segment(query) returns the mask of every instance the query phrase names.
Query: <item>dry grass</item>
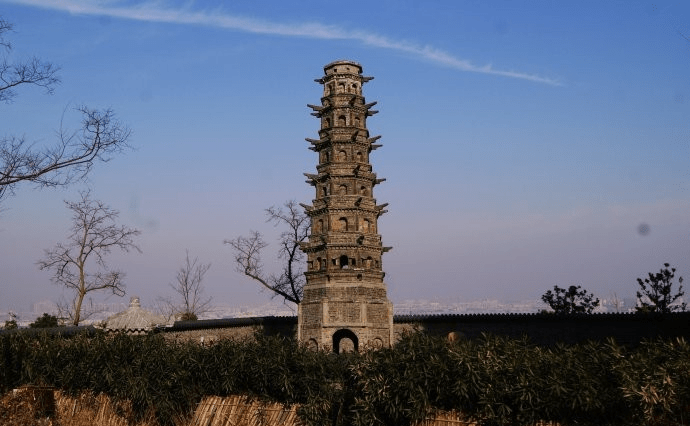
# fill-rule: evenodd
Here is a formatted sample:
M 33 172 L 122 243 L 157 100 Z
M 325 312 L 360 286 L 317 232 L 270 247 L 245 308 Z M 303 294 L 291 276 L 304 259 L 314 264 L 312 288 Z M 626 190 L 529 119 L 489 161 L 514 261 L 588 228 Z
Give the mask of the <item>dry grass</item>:
M 0 400 L 0 424 L 8 426 L 51 426 L 56 424 L 48 417 L 51 411 L 51 407 L 46 407 L 45 401 L 40 401 L 41 394 L 25 388 L 21 388 L 4 395 Z

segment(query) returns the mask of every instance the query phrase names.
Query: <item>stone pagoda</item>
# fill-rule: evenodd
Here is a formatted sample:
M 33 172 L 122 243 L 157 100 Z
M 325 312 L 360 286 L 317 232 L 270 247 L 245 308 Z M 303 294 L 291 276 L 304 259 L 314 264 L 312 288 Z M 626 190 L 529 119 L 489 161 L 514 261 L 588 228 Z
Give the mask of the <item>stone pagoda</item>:
M 317 174 L 304 173 L 315 190 L 315 198 L 311 205 L 302 204 L 311 219 L 312 226 L 310 238 L 300 246 L 307 256 L 306 282 L 298 314 L 298 339 L 315 348 L 329 348 L 336 352 L 390 346 L 393 341 L 393 307 L 387 296 L 382 267 L 382 254 L 392 248 L 382 246 L 377 224 L 378 217 L 385 213 L 387 204 L 377 205 L 373 192 L 375 186 L 385 180 L 377 178 L 369 161 L 369 154 L 382 145 L 375 143 L 381 136 L 370 137 L 367 128 L 367 118 L 379 112 L 371 109 L 377 102 L 366 103 L 362 90 L 363 84 L 374 78 L 362 75 L 361 64 L 341 59 L 324 66 L 325 77 L 314 80 L 324 86 L 321 105 L 308 105 L 320 122 L 319 139 L 306 139 L 318 155 Z

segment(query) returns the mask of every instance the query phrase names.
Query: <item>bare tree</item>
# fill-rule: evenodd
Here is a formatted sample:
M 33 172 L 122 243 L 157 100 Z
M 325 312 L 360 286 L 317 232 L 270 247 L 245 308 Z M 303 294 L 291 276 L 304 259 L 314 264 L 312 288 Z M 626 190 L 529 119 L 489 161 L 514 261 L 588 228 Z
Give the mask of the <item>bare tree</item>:
M 128 147 L 127 142 L 131 132 L 117 120 L 111 110 L 101 111 L 84 107 L 76 108 L 82 114 L 82 125 L 78 131 L 68 131 L 61 125 L 57 142 L 52 146 L 38 148 L 23 137 L 7 136 L 0 136 L 0 199 L 9 194 L 13 194 L 15 186 L 21 182 L 31 182 L 40 187 L 63 186 L 84 178 L 90 170 L 95 161 L 109 161 L 112 155 Z M 24 85 L 33 85 L 43 87 L 47 93 L 52 93 L 55 85 L 59 83 L 57 75 L 59 68 L 50 63 L 34 58 L 26 62 L 10 63 L 4 55 L 0 60 L 0 102 L 10 103 L 17 94 L 15 89 Z M 2 35 L 12 30 L 12 25 L 0 17 L 0 51 L 8 52 L 12 45 Z
M 309 235 L 310 225 L 310 219 L 293 199 L 284 203 L 282 207 L 273 206 L 265 210 L 267 217 L 267 222 L 272 222 L 276 226 L 285 226 L 285 231 L 280 234 L 279 241 L 280 246 L 279 257 L 284 263 L 281 273 L 277 275 L 266 275 L 263 271 L 263 263 L 261 259 L 261 252 L 268 244 L 263 240 L 263 236 L 258 231 L 252 231 L 248 237 L 240 236 L 233 239 L 223 241 L 234 249 L 236 270 L 253 279 L 272 292 L 288 301 L 299 304 L 302 298 L 303 288 L 305 282 L 304 271 L 304 254 L 299 247 L 299 243 L 305 241 Z
M 41 87 L 45 89 L 47 93 L 52 93 L 54 88 L 60 81 L 57 75 L 59 68 L 51 63 L 43 61 L 35 57 L 23 62 L 13 63 L 8 61 L 5 55 L 0 60 L 0 102 L 11 103 L 12 99 L 16 96 L 16 88 L 25 85 L 33 85 Z M 11 43 L 4 38 L 5 34 L 12 31 L 13 25 L 0 17 L 0 46 L 6 54 L 12 47 Z
M 59 243 L 53 248 L 45 251 L 45 258 L 39 261 L 38 265 L 41 270 L 46 269 L 53 271 L 52 281 L 74 292 L 70 316 L 73 325 L 78 325 L 81 319 L 82 304 L 87 293 L 103 290 L 111 291 L 115 295 L 122 297 L 125 293 L 124 272 L 109 269 L 105 260 L 106 256 L 115 248 L 128 252 L 133 249 L 141 253 L 133 238 L 141 234 L 139 230 L 115 224 L 120 213 L 97 200 L 93 200 L 89 191 L 80 192 L 81 199 L 75 202 L 65 201 L 66 205 L 72 212 L 72 231 L 66 244 Z
M 178 270 L 175 282 L 169 285 L 180 297 L 182 303 L 177 303 L 170 298 L 160 299 L 163 305 L 162 312 L 168 318 L 179 315 L 182 320 L 195 320 L 202 314 L 208 311 L 212 298 L 204 298 L 202 282 L 205 274 L 211 267 L 210 263 L 206 264 L 200 263 L 198 258 L 190 259 L 189 252 L 187 249 L 185 262 L 183 266 Z

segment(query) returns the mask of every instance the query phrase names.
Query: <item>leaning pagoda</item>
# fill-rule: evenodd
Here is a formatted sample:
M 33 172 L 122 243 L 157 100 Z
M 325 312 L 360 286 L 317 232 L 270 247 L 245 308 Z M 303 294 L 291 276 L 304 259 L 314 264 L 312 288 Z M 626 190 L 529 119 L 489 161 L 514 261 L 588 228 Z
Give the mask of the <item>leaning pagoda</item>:
M 314 348 L 331 349 L 337 352 L 346 349 L 360 350 L 390 346 L 393 341 L 393 306 L 388 299 L 382 266 L 382 254 L 391 249 L 382 245 L 377 223 L 387 204 L 377 205 L 374 196 L 374 187 L 385 180 L 376 177 L 369 160 L 370 153 L 382 145 L 376 143 L 381 136 L 370 137 L 367 127 L 367 118 L 379 112 L 371 109 L 377 102 L 366 103 L 362 92 L 363 84 L 374 78 L 362 75 L 361 64 L 341 59 L 324 66 L 324 77 L 314 80 L 324 86 L 320 105 L 308 105 L 320 122 L 319 139 L 305 139 L 311 144 L 310 149 L 319 155 L 315 174 L 306 173 L 307 182 L 315 188 L 315 198 L 310 205 L 302 204 L 311 219 L 312 228 L 310 238 L 301 247 L 307 256 L 306 281 L 298 315 L 298 339 Z

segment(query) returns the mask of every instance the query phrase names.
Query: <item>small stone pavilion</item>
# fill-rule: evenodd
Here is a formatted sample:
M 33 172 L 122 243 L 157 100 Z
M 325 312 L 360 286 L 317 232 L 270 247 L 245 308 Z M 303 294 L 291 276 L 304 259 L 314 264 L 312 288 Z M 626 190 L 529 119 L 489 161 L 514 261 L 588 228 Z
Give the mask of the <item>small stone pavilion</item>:
M 160 315 L 154 314 L 146 310 L 141 307 L 139 297 L 133 296 L 130 300 L 129 308 L 124 311 L 109 317 L 106 321 L 105 329 L 109 331 L 118 331 L 130 334 L 145 334 L 157 326 L 166 324 L 166 319 Z
M 310 149 L 318 154 L 317 174 L 305 173 L 308 183 L 314 187 L 315 197 L 311 205 L 302 205 L 311 219 L 312 227 L 310 238 L 301 247 L 308 259 L 303 298 L 298 310 L 298 340 L 318 349 L 330 348 L 334 351 L 387 347 L 393 343 L 393 305 L 388 299 L 382 266 L 382 254 L 392 248 L 383 246 L 376 221 L 385 211 L 387 204 L 377 205 L 374 196 L 374 187 L 385 180 L 377 178 L 369 161 L 370 153 L 382 145 L 376 143 L 380 136 L 370 137 L 367 127 L 367 118 L 379 112 L 371 109 L 377 102 L 366 103 L 362 90 L 364 84 L 374 78 L 362 75 L 362 66 L 356 62 L 340 60 L 324 66 L 325 77 L 314 80 L 324 86 L 320 105 L 308 105 L 320 122 L 319 139 L 306 139 L 311 145 Z

